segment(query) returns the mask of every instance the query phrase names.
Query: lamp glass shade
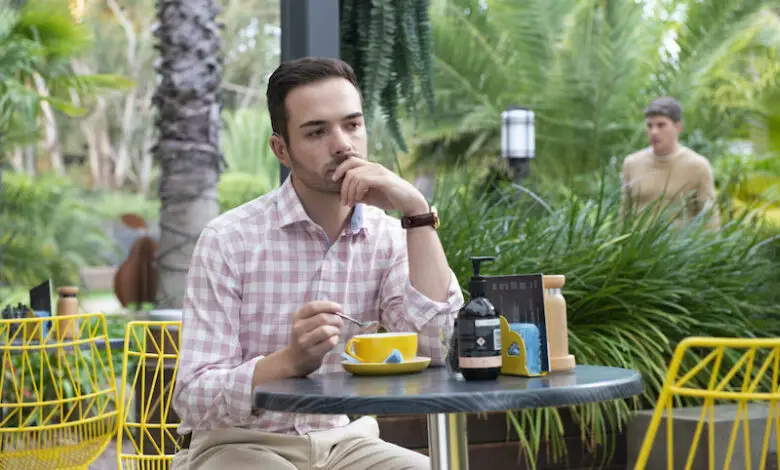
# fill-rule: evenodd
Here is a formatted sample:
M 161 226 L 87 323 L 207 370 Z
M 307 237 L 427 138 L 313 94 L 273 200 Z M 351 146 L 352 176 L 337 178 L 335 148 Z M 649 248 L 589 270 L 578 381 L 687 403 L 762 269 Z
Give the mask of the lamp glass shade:
M 511 158 L 526 159 L 535 158 L 535 143 L 534 114 L 531 110 L 524 108 L 511 108 L 501 113 L 502 122 L 501 137 L 501 154 L 503 158 Z

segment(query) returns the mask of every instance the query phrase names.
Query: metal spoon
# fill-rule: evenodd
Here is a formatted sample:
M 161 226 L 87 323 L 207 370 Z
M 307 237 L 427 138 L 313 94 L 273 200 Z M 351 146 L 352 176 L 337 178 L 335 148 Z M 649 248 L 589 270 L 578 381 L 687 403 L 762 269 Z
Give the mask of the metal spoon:
M 374 329 L 381 326 L 378 321 L 368 321 L 362 322 L 344 314 L 337 312 L 330 312 L 342 318 L 350 321 L 356 324 L 360 327 L 361 331 L 366 330 Z

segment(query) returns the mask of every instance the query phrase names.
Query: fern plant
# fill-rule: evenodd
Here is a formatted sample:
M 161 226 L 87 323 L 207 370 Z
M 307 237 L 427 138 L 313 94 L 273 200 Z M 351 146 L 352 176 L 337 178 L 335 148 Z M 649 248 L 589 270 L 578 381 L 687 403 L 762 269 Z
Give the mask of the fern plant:
M 411 116 L 420 90 L 431 111 L 434 106 L 434 95 L 432 83 L 432 33 L 429 15 L 430 0 L 340 0 L 341 20 L 341 57 L 354 68 L 364 99 L 365 114 L 372 117 L 375 106 L 381 107 L 388 129 L 397 145 L 406 153 L 407 148 L 399 119 L 399 108 L 403 103 Z

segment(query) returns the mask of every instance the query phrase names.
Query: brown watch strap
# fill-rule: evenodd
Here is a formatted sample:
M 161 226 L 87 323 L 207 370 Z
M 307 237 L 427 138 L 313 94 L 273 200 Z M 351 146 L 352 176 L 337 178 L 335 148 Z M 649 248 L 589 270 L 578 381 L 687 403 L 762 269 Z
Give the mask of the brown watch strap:
M 411 216 L 402 217 L 401 222 L 402 227 L 406 229 L 424 226 L 432 226 L 437 230 L 439 222 L 438 216 L 434 208 L 432 212 Z

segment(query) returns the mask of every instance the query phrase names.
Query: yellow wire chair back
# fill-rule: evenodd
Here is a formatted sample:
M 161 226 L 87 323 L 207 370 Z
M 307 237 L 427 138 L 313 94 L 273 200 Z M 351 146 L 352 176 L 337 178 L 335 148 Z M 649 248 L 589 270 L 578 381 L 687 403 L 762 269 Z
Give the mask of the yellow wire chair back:
M 116 434 L 119 417 L 115 376 L 105 318 L 101 313 L 83 313 L 74 315 L 0 320 L 0 351 L 2 366 L 0 381 L 0 470 L 86 469 L 103 451 Z
M 686 339 L 677 346 L 640 450 L 634 470 L 645 470 L 654 443 L 665 448 L 667 470 L 685 468 L 703 468 L 702 463 L 711 470 L 715 470 L 717 460 L 719 470 L 756 468 L 761 469 L 780 468 L 780 458 L 776 453 L 771 458 L 777 462 L 769 462 L 770 449 L 780 450 L 780 412 L 778 405 L 780 398 L 780 338 L 754 339 L 692 337 Z M 699 414 L 693 436 L 673 436 L 673 404 L 691 400 L 702 405 L 693 409 Z M 726 422 L 727 432 L 716 424 L 723 414 L 715 406 L 736 402 L 735 412 L 725 417 L 734 417 L 733 426 Z M 761 432 L 756 432 L 755 425 L 751 431 L 750 420 L 763 419 L 766 410 L 766 421 L 761 423 Z M 656 439 L 662 417 L 666 418 L 665 438 Z M 687 450 L 675 457 L 675 445 Z M 687 372 L 683 375 L 680 370 L 683 363 Z M 690 447 L 681 445 L 690 441 Z M 683 413 L 678 406 L 677 413 Z M 752 458 L 758 453 L 758 460 Z
M 117 441 L 117 452 L 118 468 L 137 470 L 168 470 L 174 455 L 182 448 L 176 430 L 179 420 L 171 405 L 178 367 L 181 321 L 132 321 L 126 326 L 121 393 L 123 415 Z

